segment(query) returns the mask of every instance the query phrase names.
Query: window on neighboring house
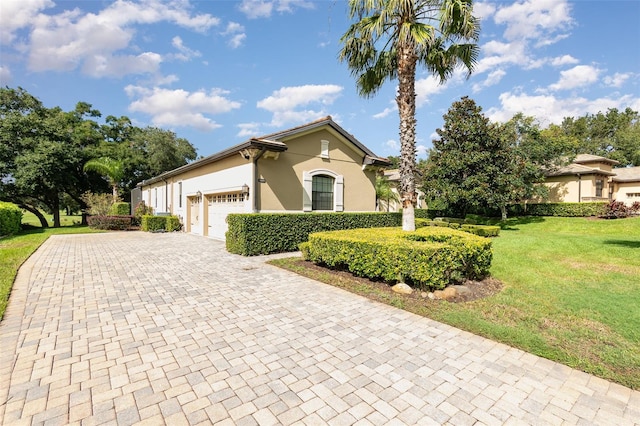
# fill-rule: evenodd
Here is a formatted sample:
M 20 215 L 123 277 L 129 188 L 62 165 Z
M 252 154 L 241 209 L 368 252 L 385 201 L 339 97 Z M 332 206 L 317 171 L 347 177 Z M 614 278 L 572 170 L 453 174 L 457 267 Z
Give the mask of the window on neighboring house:
M 157 208 L 158 206 L 158 189 L 156 188 L 154 188 L 154 199 L 155 197 L 154 203 L 154 207 Z
M 182 182 L 178 182 L 178 204 L 179 208 L 182 208 Z
M 333 190 L 334 186 L 334 180 L 332 177 L 324 175 L 318 175 L 312 177 L 312 210 L 333 210 L 334 206 L 334 194 Z
M 598 197 L 602 197 L 603 187 L 604 181 L 601 179 L 596 179 L 596 192 L 595 196 Z

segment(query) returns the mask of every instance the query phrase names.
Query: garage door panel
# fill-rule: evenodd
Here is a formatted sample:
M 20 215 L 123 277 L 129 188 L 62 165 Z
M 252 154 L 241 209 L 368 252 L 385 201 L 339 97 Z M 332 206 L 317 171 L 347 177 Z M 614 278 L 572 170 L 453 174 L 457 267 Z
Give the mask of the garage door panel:
M 208 205 L 208 236 L 212 238 L 224 240 L 226 232 L 228 228 L 226 221 L 227 215 L 231 213 L 245 213 L 246 209 L 245 204 L 246 202 L 242 193 L 234 193 L 212 194 L 207 197 Z

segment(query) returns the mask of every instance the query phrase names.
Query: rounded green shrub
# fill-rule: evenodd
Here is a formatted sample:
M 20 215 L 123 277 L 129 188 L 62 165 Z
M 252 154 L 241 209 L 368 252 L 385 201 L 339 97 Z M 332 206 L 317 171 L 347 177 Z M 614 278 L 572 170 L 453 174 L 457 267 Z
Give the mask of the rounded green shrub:
M 0 202 L 0 236 L 11 235 L 20 232 L 21 229 L 22 211 L 18 206 L 12 203 L 4 202 Z

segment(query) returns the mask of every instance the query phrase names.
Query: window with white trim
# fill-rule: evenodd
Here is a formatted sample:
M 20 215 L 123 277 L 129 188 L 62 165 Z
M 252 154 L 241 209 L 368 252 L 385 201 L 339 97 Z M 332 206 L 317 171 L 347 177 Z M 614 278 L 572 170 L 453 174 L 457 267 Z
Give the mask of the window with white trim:
M 324 175 L 317 175 L 312 177 L 312 210 L 316 211 L 317 210 L 333 211 L 334 205 L 333 199 L 334 197 L 334 178 Z
M 344 177 L 332 171 L 323 169 L 317 169 L 303 172 L 303 211 L 307 212 L 314 211 L 334 211 L 339 212 L 344 211 Z

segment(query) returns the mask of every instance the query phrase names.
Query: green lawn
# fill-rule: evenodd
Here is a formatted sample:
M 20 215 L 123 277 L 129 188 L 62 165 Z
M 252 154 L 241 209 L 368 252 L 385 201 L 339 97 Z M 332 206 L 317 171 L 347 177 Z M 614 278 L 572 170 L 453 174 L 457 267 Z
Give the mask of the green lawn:
M 493 239 L 494 256 L 491 275 L 504 283 L 503 291 L 491 297 L 466 303 L 435 302 L 426 300 L 415 303 L 402 300 L 402 296 L 386 297 L 385 302 L 559 362 L 635 389 L 640 389 L 640 218 L 607 221 L 581 218 L 535 218 L 510 221 L 510 226 L 502 231 L 500 237 Z M 316 273 L 301 266 L 298 260 L 284 259 L 273 263 L 335 285 L 337 277 L 329 273 Z M 372 288 L 364 289 L 362 283 L 345 284 L 341 278 L 338 286 L 369 296 Z
M 75 222 L 80 222 L 80 216 L 61 216 L 61 223 L 64 225 L 60 228 L 36 228 L 21 232 L 20 234 L 0 238 L 0 320 L 2 319 L 17 271 L 24 262 L 49 236 L 57 234 L 83 233 L 96 232 L 85 226 L 72 225 Z M 39 226 L 39 222 L 35 215 L 26 212 L 23 217 L 22 223 L 35 226 Z
M 68 216 L 61 210 L 60 215 L 61 226 L 65 227 L 69 226 L 78 225 L 81 223 L 82 219 L 81 215 L 72 215 Z M 39 219 L 32 213 L 27 211 L 23 211 L 23 215 L 22 222 L 24 224 L 40 227 L 41 225 Z M 50 227 L 53 225 L 53 216 L 50 214 L 44 214 L 44 215 L 48 222 Z

